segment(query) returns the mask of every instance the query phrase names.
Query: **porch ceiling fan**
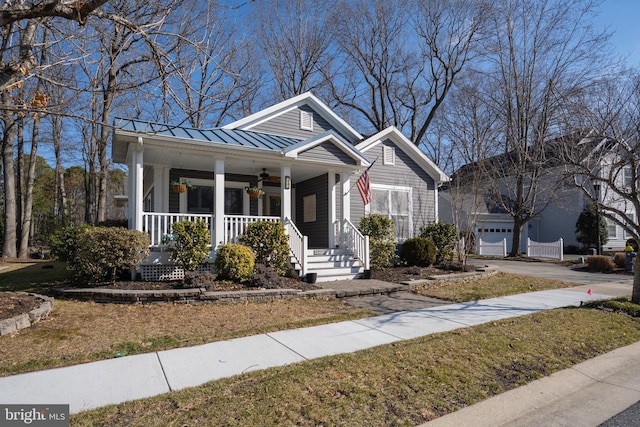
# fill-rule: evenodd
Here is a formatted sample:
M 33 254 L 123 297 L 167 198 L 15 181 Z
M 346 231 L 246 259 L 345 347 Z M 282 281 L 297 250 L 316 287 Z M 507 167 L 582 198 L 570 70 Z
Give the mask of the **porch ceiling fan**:
M 266 172 L 266 168 L 262 168 L 262 173 L 258 175 L 259 177 L 258 182 L 264 181 L 272 183 L 279 183 L 280 181 L 280 177 L 278 176 L 272 176 Z

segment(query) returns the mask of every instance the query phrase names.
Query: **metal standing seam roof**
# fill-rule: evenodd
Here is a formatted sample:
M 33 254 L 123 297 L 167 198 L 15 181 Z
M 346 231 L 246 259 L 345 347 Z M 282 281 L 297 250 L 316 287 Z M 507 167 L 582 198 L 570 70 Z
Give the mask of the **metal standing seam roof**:
M 138 120 L 118 118 L 114 120 L 114 127 L 119 130 L 186 139 L 190 139 L 196 141 L 204 141 L 212 143 L 264 149 L 278 151 L 299 143 L 303 140 L 299 139 L 244 130 L 215 128 L 216 129 L 198 129 L 180 126 L 172 126 Z

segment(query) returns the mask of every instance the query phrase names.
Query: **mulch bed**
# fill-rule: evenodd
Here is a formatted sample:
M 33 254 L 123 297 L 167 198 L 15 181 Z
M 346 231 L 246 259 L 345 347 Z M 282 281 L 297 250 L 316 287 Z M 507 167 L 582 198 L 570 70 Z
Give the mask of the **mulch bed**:
M 9 319 L 15 316 L 27 313 L 39 307 L 44 301 L 40 298 L 30 295 L 8 292 L 0 292 L 0 320 Z

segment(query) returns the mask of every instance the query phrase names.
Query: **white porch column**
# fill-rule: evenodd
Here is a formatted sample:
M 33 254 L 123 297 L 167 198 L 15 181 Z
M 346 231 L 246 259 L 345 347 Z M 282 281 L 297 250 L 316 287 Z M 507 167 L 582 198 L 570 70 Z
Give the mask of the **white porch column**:
M 224 231 L 225 226 L 224 219 L 224 198 L 225 182 L 224 159 L 215 159 L 215 166 L 214 201 L 214 243 L 213 245 L 216 249 L 220 244 L 224 243 Z
M 337 218 L 337 207 L 338 187 L 336 184 L 336 174 L 334 170 L 329 170 L 328 175 L 328 207 L 329 247 L 334 248 L 336 244 L 336 234 L 335 230 Z
M 293 220 L 292 215 L 292 189 L 291 170 L 290 166 L 282 166 L 281 169 L 281 212 L 281 218 L 282 222 L 286 218 Z
M 350 205 L 350 173 L 341 173 L 340 178 L 341 185 L 342 205 L 342 220 L 347 219 L 351 220 Z
M 167 213 L 169 210 L 169 168 L 165 166 L 159 166 L 157 164 L 154 168 L 154 212 L 160 212 Z
M 133 221 L 130 228 L 142 231 L 143 195 L 143 138 L 138 136 L 138 144 L 132 147 L 132 158 L 130 170 L 132 187 L 130 204 L 131 208 L 131 217 Z

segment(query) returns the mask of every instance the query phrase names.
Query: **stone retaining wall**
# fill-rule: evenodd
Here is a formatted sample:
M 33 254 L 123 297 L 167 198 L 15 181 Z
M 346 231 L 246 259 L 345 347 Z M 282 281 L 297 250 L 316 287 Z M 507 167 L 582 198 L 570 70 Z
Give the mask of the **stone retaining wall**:
M 367 295 L 386 294 L 414 289 L 417 285 L 445 280 L 450 281 L 486 277 L 497 273 L 497 268 L 489 267 L 475 272 L 457 273 L 440 276 L 433 276 L 428 279 L 411 281 L 400 284 L 389 283 L 373 280 L 338 281 L 332 286 L 332 282 L 323 283 L 324 288 L 314 290 L 304 291 L 293 289 L 263 289 L 232 291 L 208 291 L 204 288 L 199 288 L 164 290 L 130 290 L 89 288 L 81 289 L 60 289 L 56 290 L 61 296 L 83 300 L 89 300 L 102 303 L 154 303 L 169 302 L 190 304 L 207 302 L 220 303 L 256 302 L 298 298 L 342 298 Z
M 33 293 L 19 292 L 15 292 L 18 294 L 22 294 L 36 297 L 42 300 L 42 304 L 38 308 L 34 309 L 27 313 L 12 317 L 11 319 L 0 320 L 0 335 L 10 334 L 22 329 L 29 327 L 34 323 L 46 318 L 53 308 L 54 300 L 53 298 Z

